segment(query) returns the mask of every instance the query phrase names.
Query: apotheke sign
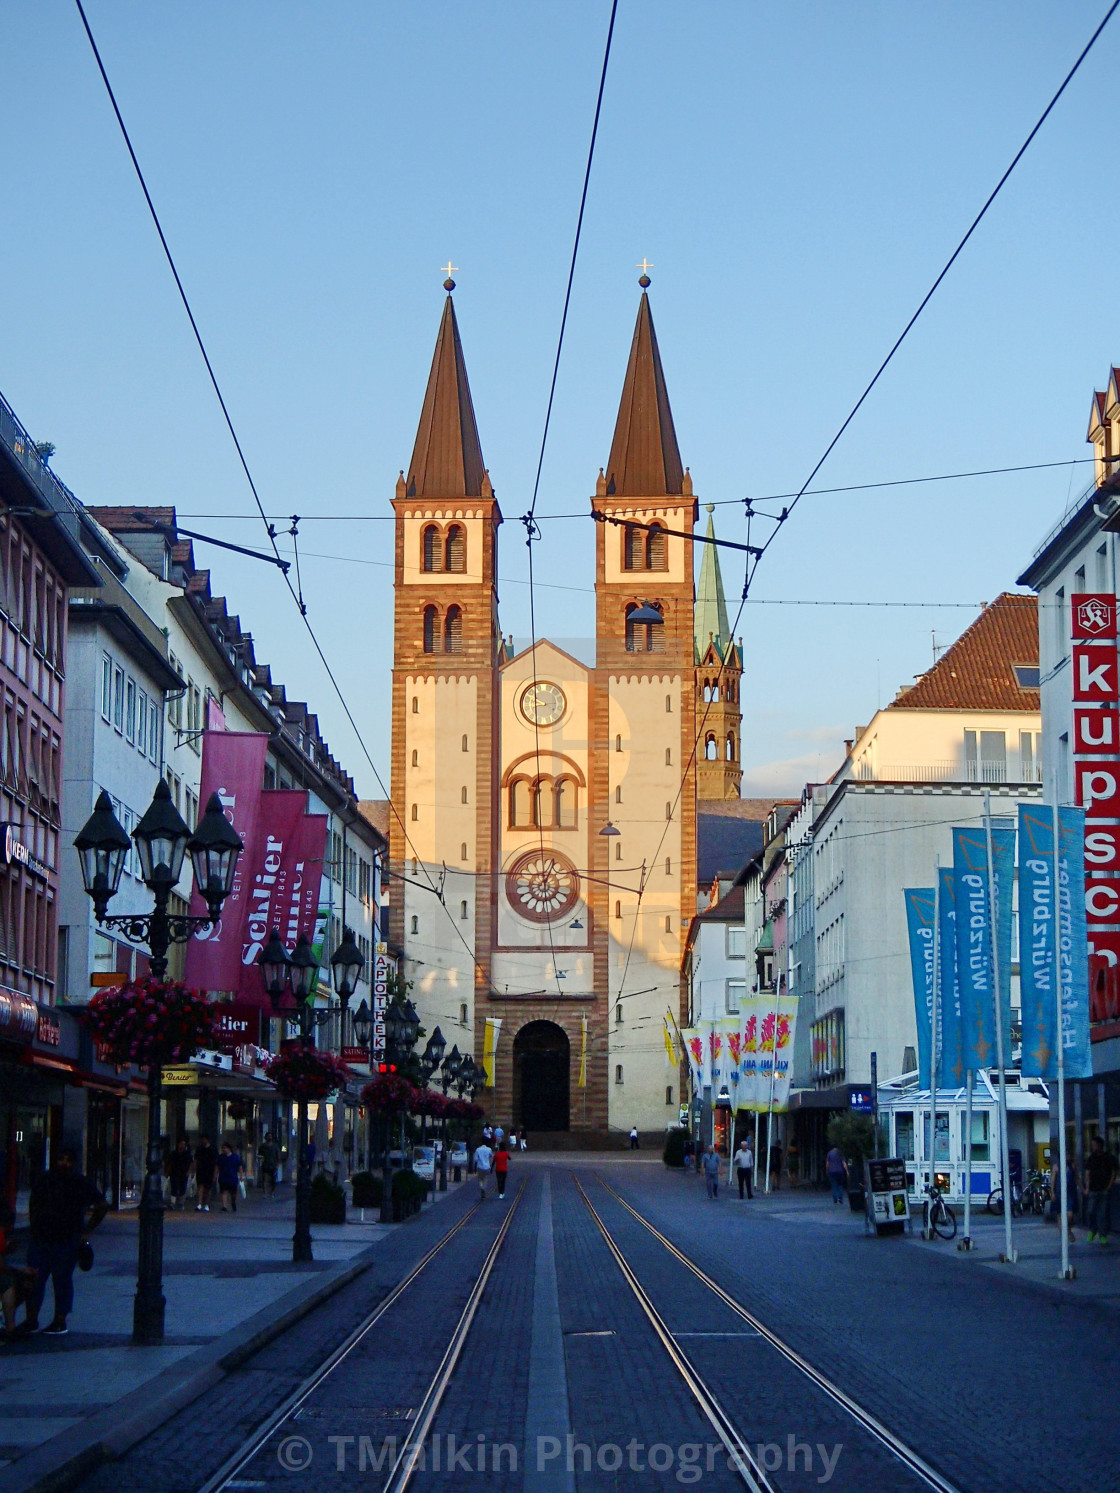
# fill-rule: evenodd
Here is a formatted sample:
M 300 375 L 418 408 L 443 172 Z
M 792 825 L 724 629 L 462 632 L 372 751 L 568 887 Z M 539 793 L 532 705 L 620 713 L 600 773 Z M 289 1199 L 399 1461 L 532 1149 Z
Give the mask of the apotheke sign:
M 17 864 L 25 866 L 34 873 L 42 877 L 47 877 L 50 872 L 49 866 L 31 852 L 19 837 L 21 826 L 9 822 L 0 825 L 0 851 L 5 865 Z

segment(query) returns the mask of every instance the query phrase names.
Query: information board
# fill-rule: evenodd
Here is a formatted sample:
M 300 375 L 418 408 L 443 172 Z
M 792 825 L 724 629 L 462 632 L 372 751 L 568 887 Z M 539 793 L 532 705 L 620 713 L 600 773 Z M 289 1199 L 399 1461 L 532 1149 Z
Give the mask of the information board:
M 899 1158 L 867 1160 L 868 1178 L 868 1191 L 867 1208 L 869 1221 L 878 1229 L 885 1225 L 908 1225 L 911 1217 L 907 1184 L 906 1162 Z

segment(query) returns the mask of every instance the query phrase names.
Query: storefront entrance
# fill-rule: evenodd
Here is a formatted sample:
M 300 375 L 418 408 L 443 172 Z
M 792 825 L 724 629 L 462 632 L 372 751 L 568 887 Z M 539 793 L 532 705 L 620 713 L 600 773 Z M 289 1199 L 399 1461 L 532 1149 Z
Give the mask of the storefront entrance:
M 513 1045 L 513 1123 L 517 1129 L 529 1132 L 566 1131 L 570 1128 L 569 1113 L 570 1042 L 564 1030 L 554 1023 L 542 1020 L 529 1023 L 518 1032 Z

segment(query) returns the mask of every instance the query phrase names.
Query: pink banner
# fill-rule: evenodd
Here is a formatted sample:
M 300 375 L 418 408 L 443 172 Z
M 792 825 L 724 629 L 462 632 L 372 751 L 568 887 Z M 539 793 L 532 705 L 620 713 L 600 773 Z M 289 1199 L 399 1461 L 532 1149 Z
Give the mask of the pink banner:
M 263 793 L 260 833 L 242 922 L 236 934 L 236 954 L 240 966 L 239 989 L 243 999 L 265 1001 L 265 991 L 256 964 L 273 927 L 278 929 L 283 944 L 290 953 L 302 931 L 313 937 L 322 876 L 328 820 L 326 815 L 307 815 L 307 794 L 303 791 L 278 791 Z
M 240 961 L 236 931 L 242 925 L 259 835 L 264 767 L 269 737 L 263 733 L 206 732 L 203 737 L 200 801 L 203 811 L 211 793 L 218 792 L 227 816 L 245 844 L 232 892 L 227 896 L 220 923 L 191 939 L 186 950 L 186 983 L 205 990 L 237 991 L 240 983 Z M 193 892 L 189 909 L 193 915 L 204 915 L 207 907 L 197 891 Z

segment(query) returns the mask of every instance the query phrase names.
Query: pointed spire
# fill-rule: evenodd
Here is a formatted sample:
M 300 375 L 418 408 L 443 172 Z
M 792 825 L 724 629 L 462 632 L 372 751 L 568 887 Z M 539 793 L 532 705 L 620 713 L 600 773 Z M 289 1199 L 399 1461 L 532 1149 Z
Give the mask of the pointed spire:
M 649 301 L 643 288 L 607 470 L 607 492 L 614 495 L 651 497 L 682 494 L 683 471 Z
M 406 490 L 409 497 L 481 496 L 485 470 L 453 302 L 450 290 L 446 299 L 419 424 L 413 455 L 409 466 Z
M 722 660 L 731 641 L 726 603 L 717 547 L 707 543 L 704 547 L 694 613 L 694 630 L 697 658 L 703 658 L 710 643 L 714 645 L 718 655 Z M 707 515 L 706 537 L 714 539 L 713 504 L 706 504 Z

